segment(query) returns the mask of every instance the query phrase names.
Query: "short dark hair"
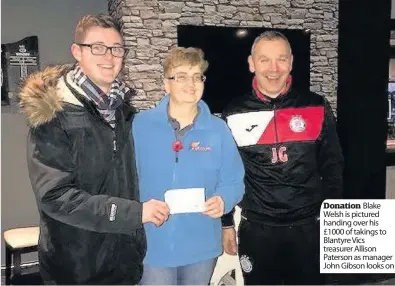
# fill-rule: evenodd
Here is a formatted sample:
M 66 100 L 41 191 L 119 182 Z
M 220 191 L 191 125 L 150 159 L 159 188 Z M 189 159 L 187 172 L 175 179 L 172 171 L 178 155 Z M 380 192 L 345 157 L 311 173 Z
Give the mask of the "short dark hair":
M 83 16 L 78 22 L 75 29 L 74 38 L 75 43 L 82 43 L 88 30 L 93 27 L 109 28 L 113 28 L 114 29 L 120 34 L 121 34 L 121 28 L 118 22 L 116 21 L 110 16 L 106 14 L 97 14 L 96 15 L 90 14 Z
M 292 49 L 289 41 L 287 37 L 282 33 L 278 31 L 272 30 L 268 30 L 270 31 L 266 31 L 261 34 L 255 39 L 251 49 L 251 55 L 252 55 L 258 42 L 262 40 L 276 40 L 280 39 L 285 41 L 289 47 L 290 53 L 291 55 L 292 53 Z

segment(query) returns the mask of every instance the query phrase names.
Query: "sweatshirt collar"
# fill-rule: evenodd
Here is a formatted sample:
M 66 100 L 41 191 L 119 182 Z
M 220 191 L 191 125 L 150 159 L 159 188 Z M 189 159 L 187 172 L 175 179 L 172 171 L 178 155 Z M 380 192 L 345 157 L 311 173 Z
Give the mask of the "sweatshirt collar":
M 198 103 L 198 113 L 194 121 L 193 129 L 209 129 L 211 126 L 212 115 L 207 104 L 202 100 L 201 99 Z M 155 108 L 155 112 L 158 113 L 158 119 L 168 124 L 170 124 L 169 119 L 168 109 L 168 105 L 170 100 L 170 96 L 169 94 L 165 94 L 165 95 L 161 100 L 157 106 Z

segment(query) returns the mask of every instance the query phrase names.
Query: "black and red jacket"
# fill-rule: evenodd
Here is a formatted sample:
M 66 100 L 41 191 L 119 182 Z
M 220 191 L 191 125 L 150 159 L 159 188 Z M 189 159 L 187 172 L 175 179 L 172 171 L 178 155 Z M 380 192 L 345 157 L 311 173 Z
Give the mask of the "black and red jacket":
M 224 111 L 222 116 L 230 128 L 236 141 L 245 166 L 245 181 L 246 191 L 240 206 L 242 210 L 242 215 L 249 220 L 276 225 L 296 223 L 317 216 L 319 212 L 321 204 L 325 199 L 342 197 L 342 184 L 343 158 L 336 130 L 334 115 L 328 102 L 324 97 L 311 92 L 300 93 L 290 87 L 287 91 L 274 99 L 266 97 L 259 92 L 255 85 L 251 93 L 233 100 Z M 233 211 L 222 218 L 223 227 L 233 225 Z

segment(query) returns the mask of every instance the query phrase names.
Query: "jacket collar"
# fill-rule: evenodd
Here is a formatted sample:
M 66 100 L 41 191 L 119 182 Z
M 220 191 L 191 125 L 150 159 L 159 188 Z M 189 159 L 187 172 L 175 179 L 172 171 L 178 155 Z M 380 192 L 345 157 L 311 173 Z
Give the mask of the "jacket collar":
M 71 86 L 77 93 L 81 94 L 84 92 L 72 82 L 70 75 L 70 71 L 73 69 L 74 65 L 59 65 L 47 67 L 41 71 L 36 72 L 31 74 L 26 80 L 22 82 L 20 90 L 18 95 L 19 99 L 19 104 L 21 112 L 26 116 L 29 126 L 34 128 L 50 121 L 57 116 L 57 113 L 63 110 L 65 104 L 67 103 L 79 106 L 83 106 L 82 102 L 78 99 L 68 86 Z M 129 109 L 134 113 L 136 112 L 131 106 L 129 102 L 134 94 L 134 90 L 130 90 L 129 94 L 125 95 L 125 103 L 127 103 Z
M 293 76 L 289 75 L 286 82 L 284 90 L 275 98 L 271 98 L 264 94 L 260 92 L 259 88 L 258 90 L 258 85 L 256 77 L 254 76 L 252 83 L 253 90 L 255 93 L 255 94 L 261 101 L 268 102 L 276 101 L 278 99 L 282 100 L 282 98 L 286 96 L 290 89 L 292 84 L 292 77 Z
M 193 129 L 209 129 L 211 128 L 212 120 L 212 115 L 208 106 L 203 100 L 198 101 L 199 112 L 194 123 Z M 153 110 L 156 116 L 155 117 L 157 120 L 167 124 L 170 124 L 168 118 L 168 106 L 170 98 L 170 94 L 166 94 L 161 100 L 159 103 Z

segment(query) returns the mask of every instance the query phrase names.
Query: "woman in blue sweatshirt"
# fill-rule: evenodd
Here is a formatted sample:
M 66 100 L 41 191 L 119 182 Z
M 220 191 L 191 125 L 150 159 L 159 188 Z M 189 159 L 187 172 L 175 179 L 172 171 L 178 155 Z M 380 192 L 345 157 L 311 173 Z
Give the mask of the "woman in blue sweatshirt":
M 241 199 L 244 193 L 244 168 L 232 135 L 225 122 L 211 114 L 209 108 L 201 99 L 204 90 L 205 72 L 208 66 L 200 49 L 179 47 L 172 50 L 164 61 L 164 81 L 166 94 L 156 108 L 139 113 L 135 118 L 132 129 L 134 135 L 140 190 L 141 201 L 145 202 L 153 199 L 164 201 L 168 204 L 171 214 L 156 213 L 157 223 L 145 223 L 147 239 L 147 252 L 144 264 L 144 273 L 140 285 L 162 284 L 167 285 L 207 285 L 210 281 L 217 258 L 222 253 L 221 216 L 231 210 Z

